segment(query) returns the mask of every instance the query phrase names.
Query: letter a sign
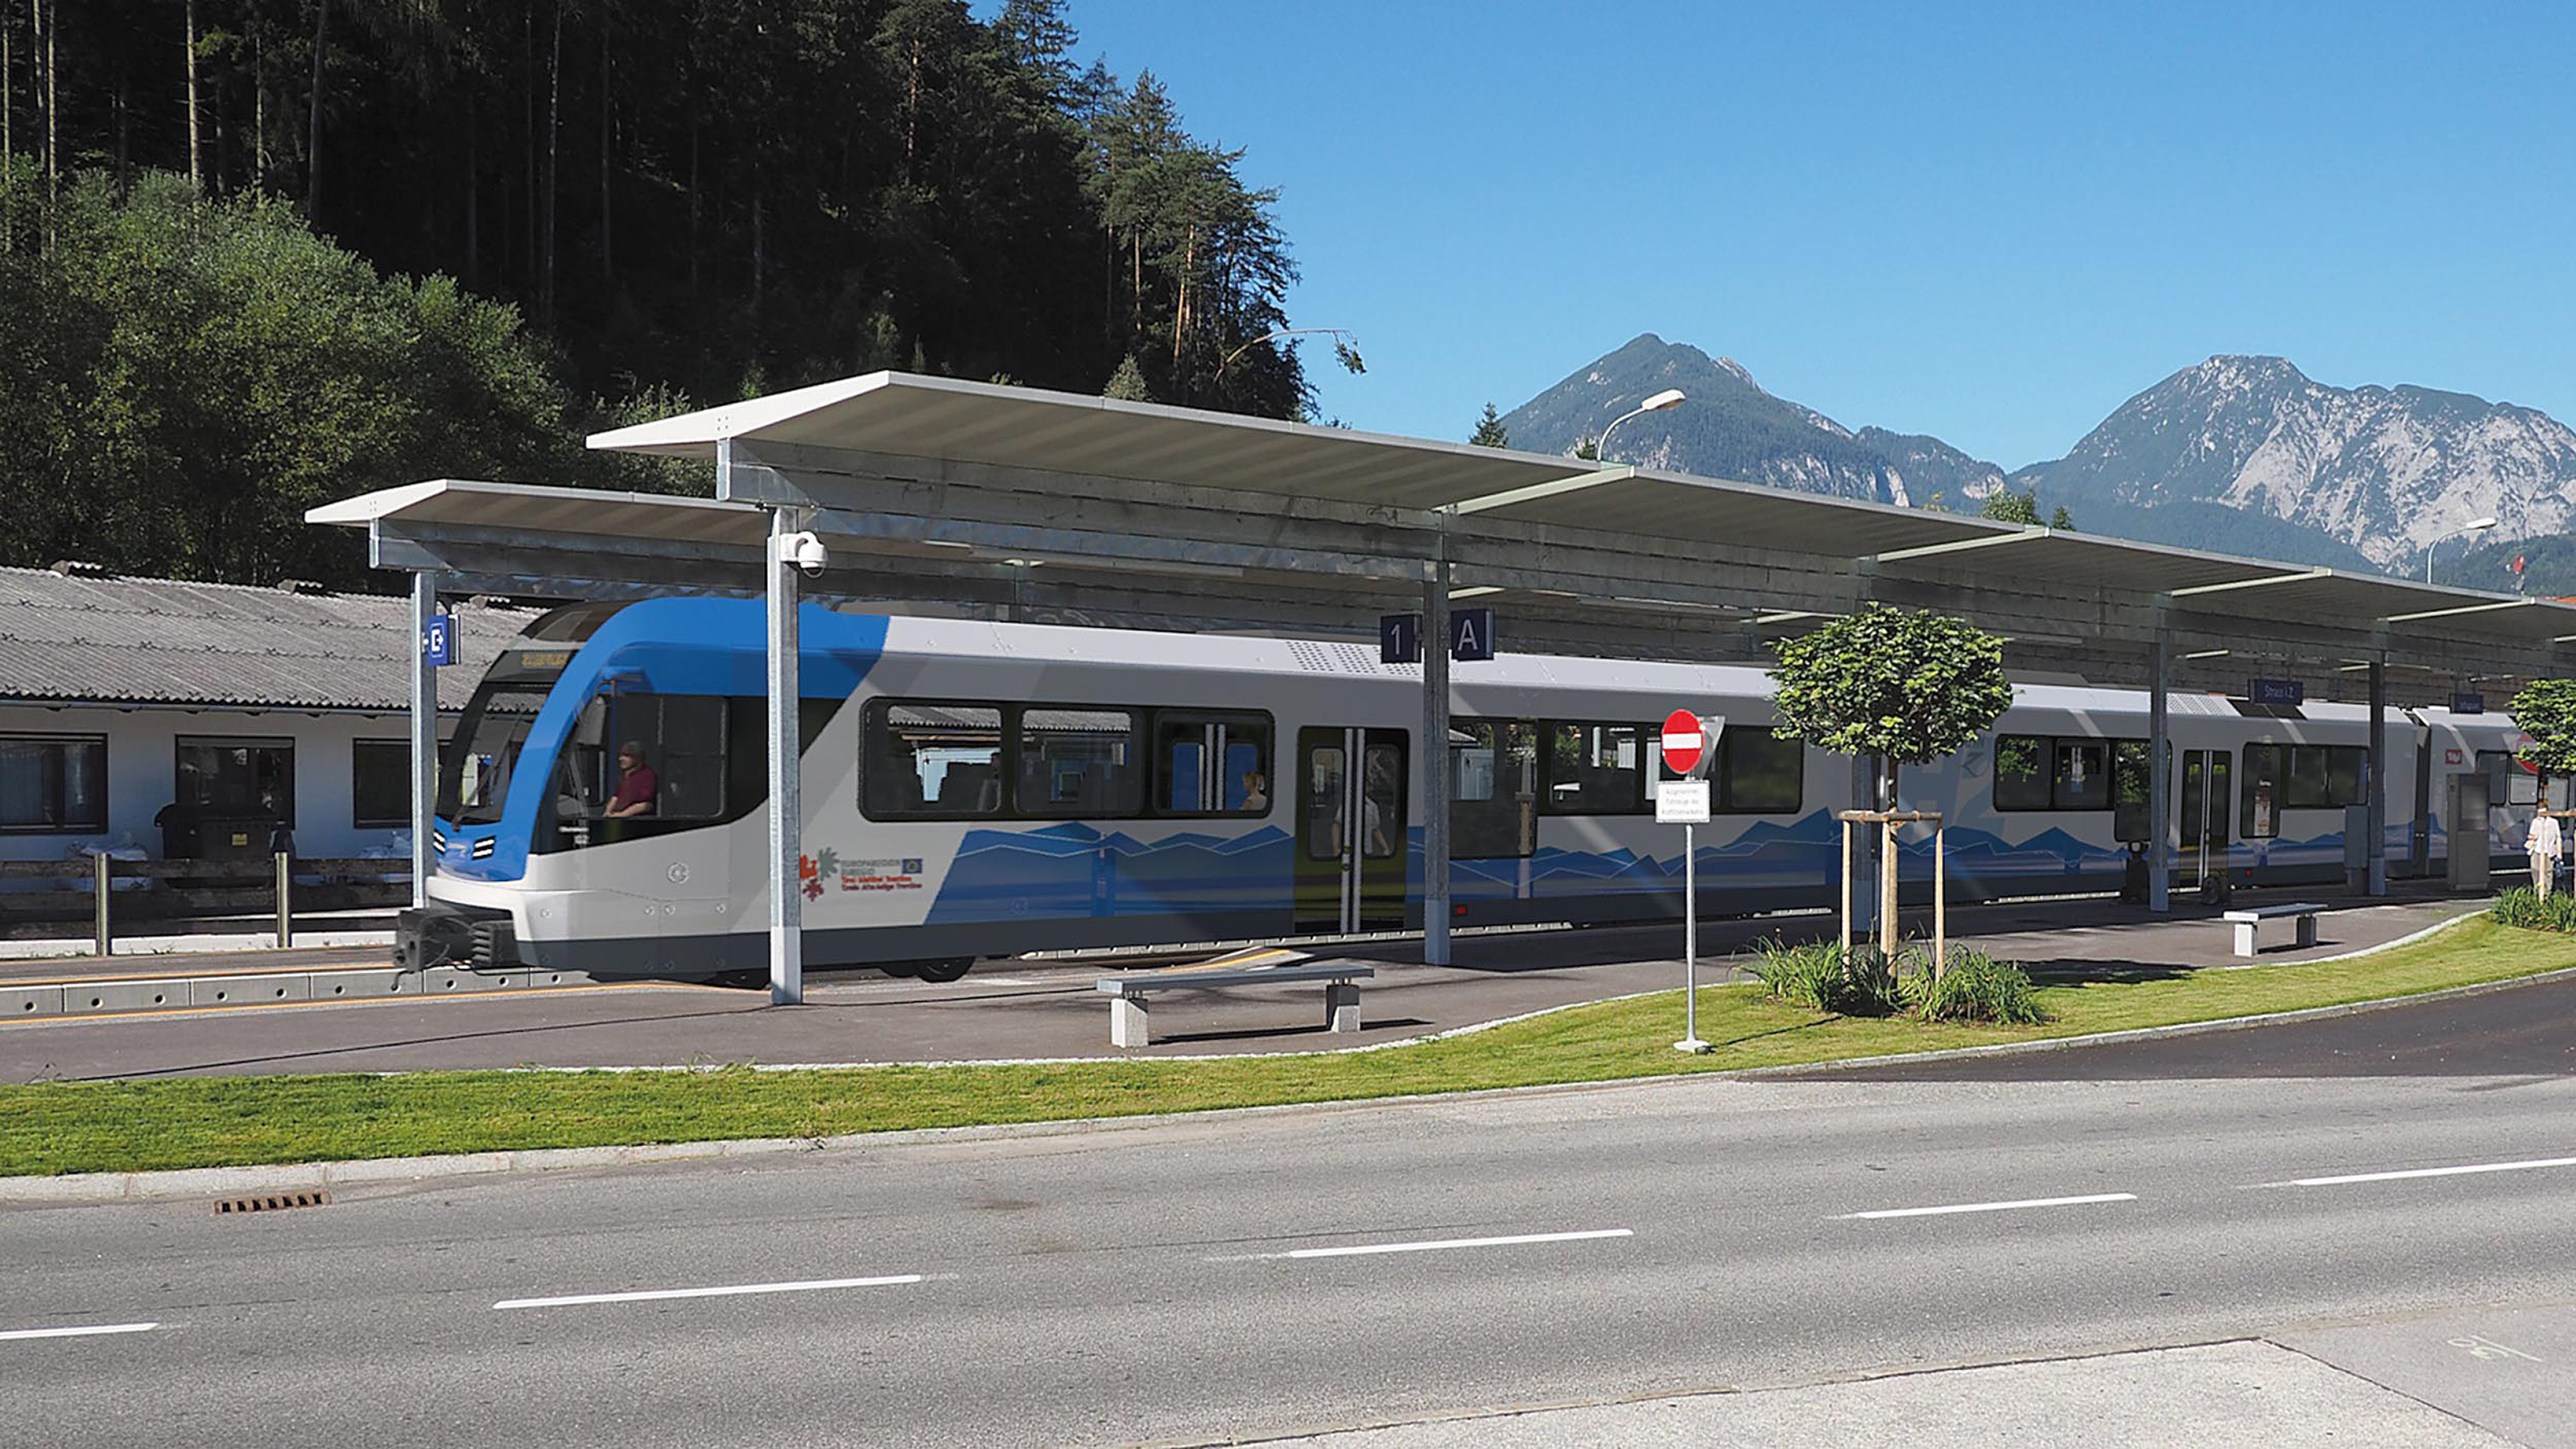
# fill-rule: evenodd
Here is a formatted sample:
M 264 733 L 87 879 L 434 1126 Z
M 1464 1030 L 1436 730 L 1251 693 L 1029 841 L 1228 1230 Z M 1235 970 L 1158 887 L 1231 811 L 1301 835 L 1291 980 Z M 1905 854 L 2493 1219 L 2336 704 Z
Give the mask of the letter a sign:
M 1495 655 L 1494 614 L 1492 608 L 1470 608 L 1453 611 L 1451 653 L 1453 659 L 1461 661 L 1491 661 Z

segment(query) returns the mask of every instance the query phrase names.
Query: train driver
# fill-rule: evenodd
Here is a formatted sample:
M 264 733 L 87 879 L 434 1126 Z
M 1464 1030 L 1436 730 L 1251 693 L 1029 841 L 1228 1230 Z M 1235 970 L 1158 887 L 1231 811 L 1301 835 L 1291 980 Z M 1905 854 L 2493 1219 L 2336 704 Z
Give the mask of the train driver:
M 607 812 L 610 818 L 631 818 L 652 813 L 658 796 L 658 776 L 645 762 L 643 745 L 638 741 L 627 741 L 619 747 L 618 760 L 621 774 Z

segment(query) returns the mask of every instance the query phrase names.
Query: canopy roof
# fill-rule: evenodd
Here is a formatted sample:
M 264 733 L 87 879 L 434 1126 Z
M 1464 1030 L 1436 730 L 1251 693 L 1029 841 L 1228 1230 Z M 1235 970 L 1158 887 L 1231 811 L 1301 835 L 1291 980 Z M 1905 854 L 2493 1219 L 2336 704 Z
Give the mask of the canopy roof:
M 590 447 L 718 459 L 718 500 L 448 481 L 391 489 L 313 510 L 309 521 L 370 527 L 380 563 L 539 583 L 585 549 L 627 559 L 627 585 L 699 586 L 758 567 L 771 504 L 803 509 L 840 559 L 865 556 L 866 579 L 825 577 L 824 591 L 881 589 L 888 599 L 988 605 L 1014 597 L 1106 622 L 1187 620 L 1193 598 L 1207 601 L 1202 626 L 1357 631 L 1431 575 L 1434 550 L 1445 550 L 1456 591 L 1510 606 L 1514 621 L 1597 630 L 1602 649 L 1648 642 L 1634 614 L 1659 610 L 1674 630 L 1787 625 L 1882 600 L 1947 608 L 2025 640 L 2058 639 L 2079 669 L 2086 649 L 2125 660 L 2160 628 L 2197 654 L 2221 645 L 2314 660 L 2372 657 L 2460 674 L 2561 672 L 2560 650 L 2576 638 L 2576 607 L 2543 600 L 2112 539 L 1651 469 L 1015 387 L 881 372 L 595 434 Z M 614 572 L 582 564 L 567 583 Z

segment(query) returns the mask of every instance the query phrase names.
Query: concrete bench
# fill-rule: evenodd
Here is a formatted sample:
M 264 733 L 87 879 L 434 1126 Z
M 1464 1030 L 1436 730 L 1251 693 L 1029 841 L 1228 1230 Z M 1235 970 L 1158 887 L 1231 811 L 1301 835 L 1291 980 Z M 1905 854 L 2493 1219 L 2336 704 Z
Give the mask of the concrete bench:
M 2287 903 L 2251 909 L 2233 910 L 2224 913 L 2223 919 L 2234 926 L 2234 954 L 2241 957 L 2251 957 L 2257 954 L 2257 929 L 2265 921 L 2291 917 L 2296 923 L 2296 948 L 2314 947 L 2318 942 L 2317 917 L 2326 907 L 2316 903 Z
M 1099 978 L 1095 989 L 1110 996 L 1112 1044 L 1121 1048 L 1151 1045 L 1148 1000 L 1156 993 L 1180 990 L 1206 990 L 1237 986 L 1317 981 L 1325 982 L 1326 1023 L 1330 1031 L 1357 1033 L 1360 1029 L 1358 981 L 1374 978 L 1374 966 L 1348 962 L 1318 962 L 1299 959 L 1264 965 L 1224 962 Z

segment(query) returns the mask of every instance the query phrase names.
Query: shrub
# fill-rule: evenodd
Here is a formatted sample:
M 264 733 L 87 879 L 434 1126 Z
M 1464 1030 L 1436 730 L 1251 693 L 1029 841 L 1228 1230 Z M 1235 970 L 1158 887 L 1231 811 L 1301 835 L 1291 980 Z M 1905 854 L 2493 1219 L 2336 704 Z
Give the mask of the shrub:
M 1756 959 L 1748 968 L 1773 998 L 1813 1010 L 1852 1016 L 1884 1016 L 1897 1010 L 1900 963 L 1890 963 L 1874 946 L 1856 946 L 1847 960 L 1839 944 L 1821 941 L 1792 946 L 1773 941 L 1757 942 Z
M 1767 939 L 1756 943 L 1756 960 L 1747 968 L 1773 999 L 1819 1011 L 1833 1011 L 1843 969 L 1839 949 L 1833 943 L 1817 942 L 1793 946 Z
M 1927 970 L 1903 975 L 1898 985 L 1907 1011 L 1917 1019 L 1928 1022 L 1971 1022 L 2020 1025 L 2038 1024 L 2048 1019 L 2031 978 L 2019 964 L 1998 961 L 1978 949 L 1965 947 L 1952 949 L 1947 970 L 1936 977 Z
M 2499 894 L 2490 909 L 2489 916 L 2500 924 L 2527 929 L 2576 933 L 2576 893 L 2554 892 L 2544 901 L 2529 887 L 2514 887 Z
M 1848 1015 L 1885 1016 L 1900 1010 L 1902 998 L 1902 981 L 1909 966 L 1918 971 L 1929 965 L 1918 951 L 1904 950 L 1892 959 L 1873 944 L 1856 944 L 1844 968 L 1844 1004 L 1837 1008 Z
M 2490 908 L 2490 916 L 2502 925 L 2526 928 L 2540 928 L 2544 926 L 2541 902 L 2530 887 L 2515 887 L 2502 892 Z

